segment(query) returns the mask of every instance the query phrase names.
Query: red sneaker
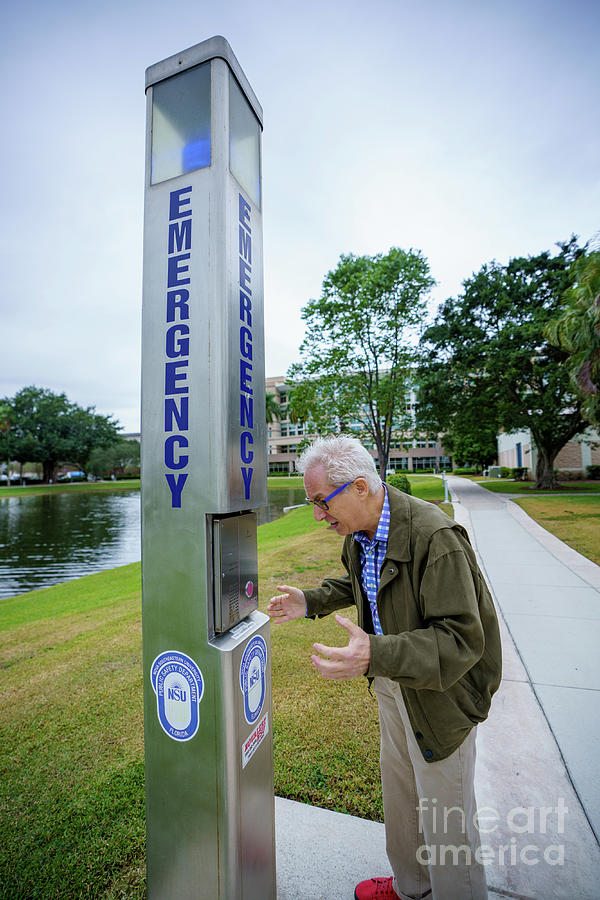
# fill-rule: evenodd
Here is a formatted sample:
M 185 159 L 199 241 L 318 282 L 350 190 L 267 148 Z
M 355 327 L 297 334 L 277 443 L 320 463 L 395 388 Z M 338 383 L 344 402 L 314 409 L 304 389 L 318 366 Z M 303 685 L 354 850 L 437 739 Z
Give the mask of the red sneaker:
M 379 877 L 360 882 L 356 887 L 354 895 L 355 900 L 386 900 L 400 900 L 393 888 L 393 877 Z

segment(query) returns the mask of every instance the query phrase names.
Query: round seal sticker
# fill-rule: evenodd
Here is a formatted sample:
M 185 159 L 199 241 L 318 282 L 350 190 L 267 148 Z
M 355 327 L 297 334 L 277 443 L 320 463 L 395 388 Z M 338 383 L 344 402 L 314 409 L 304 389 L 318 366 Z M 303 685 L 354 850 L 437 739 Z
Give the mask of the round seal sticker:
M 150 674 L 152 686 L 157 698 L 157 712 L 160 725 L 167 735 L 176 741 L 189 741 L 196 733 L 199 726 L 199 705 L 203 695 L 204 683 L 200 670 L 194 661 L 186 654 L 176 651 L 165 651 L 157 656 L 152 665 Z
M 240 687 L 244 700 L 244 715 L 248 724 L 253 724 L 259 717 L 263 707 L 266 691 L 267 646 L 263 638 L 259 635 L 251 639 L 245 648 L 240 665 Z

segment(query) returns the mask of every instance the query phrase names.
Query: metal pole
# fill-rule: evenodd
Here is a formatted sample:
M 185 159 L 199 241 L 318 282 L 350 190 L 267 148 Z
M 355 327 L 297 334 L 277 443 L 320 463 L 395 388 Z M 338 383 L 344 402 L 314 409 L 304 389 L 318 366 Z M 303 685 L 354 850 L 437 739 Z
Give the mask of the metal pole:
M 266 504 L 266 453 L 260 145 L 263 111 L 226 40 L 218 36 L 150 67 L 146 73 L 147 112 L 142 351 L 142 560 L 148 897 L 152 900 L 275 900 L 275 874 L 272 718 L 269 618 L 258 610 L 256 509 Z

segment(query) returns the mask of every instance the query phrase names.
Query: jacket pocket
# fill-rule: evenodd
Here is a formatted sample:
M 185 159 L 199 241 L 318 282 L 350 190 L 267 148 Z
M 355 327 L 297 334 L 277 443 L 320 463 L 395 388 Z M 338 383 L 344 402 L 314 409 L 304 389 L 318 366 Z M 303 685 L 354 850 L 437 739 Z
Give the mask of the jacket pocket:
M 472 723 L 477 723 L 482 721 L 487 717 L 488 705 L 482 695 L 470 681 L 466 674 L 447 690 L 447 694 L 449 698 Z

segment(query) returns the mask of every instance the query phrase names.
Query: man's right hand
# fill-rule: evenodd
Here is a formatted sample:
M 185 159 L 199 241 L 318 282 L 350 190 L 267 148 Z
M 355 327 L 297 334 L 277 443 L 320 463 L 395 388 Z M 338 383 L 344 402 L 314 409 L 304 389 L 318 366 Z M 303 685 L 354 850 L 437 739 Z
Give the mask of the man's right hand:
M 295 619 L 304 618 L 306 613 L 306 603 L 303 591 L 297 588 L 285 585 L 277 586 L 278 590 L 284 592 L 276 596 L 272 597 L 266 609 L 267 614 L 271 617 L 275 624 L 281 624 L 291 621 Z

